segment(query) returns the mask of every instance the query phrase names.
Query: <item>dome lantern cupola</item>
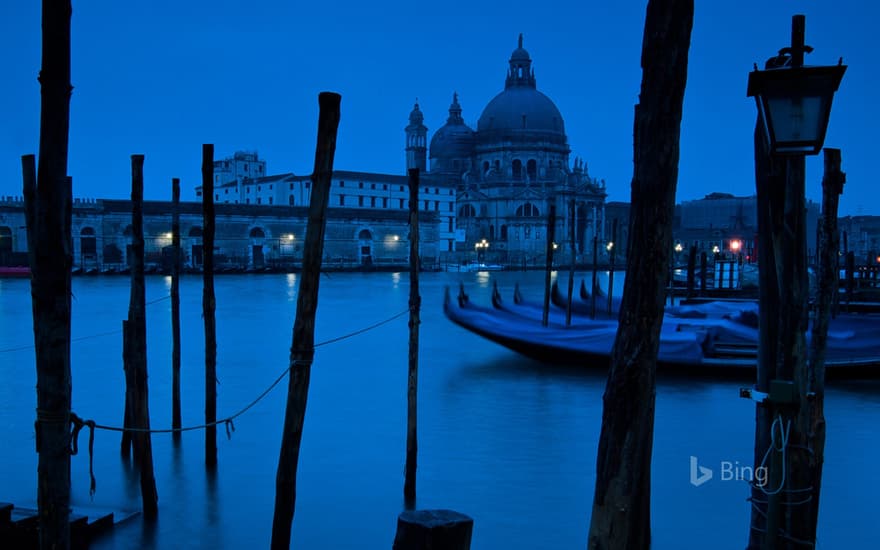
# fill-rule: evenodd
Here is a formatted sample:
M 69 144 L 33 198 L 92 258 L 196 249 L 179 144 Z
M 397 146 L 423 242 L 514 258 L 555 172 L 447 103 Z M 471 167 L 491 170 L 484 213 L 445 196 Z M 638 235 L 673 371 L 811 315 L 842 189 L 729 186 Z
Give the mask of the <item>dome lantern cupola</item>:
M 518 40 L 518 46 L 511 55 L 509 62 L 509 68 L 505 85 L 505 90 L 514 87 L 526 87 L 536 89 L 536 81 L 533 69 L 531 67 L 531 60 L 527 50 L 523 49 L 523 36 L 520 32 Z

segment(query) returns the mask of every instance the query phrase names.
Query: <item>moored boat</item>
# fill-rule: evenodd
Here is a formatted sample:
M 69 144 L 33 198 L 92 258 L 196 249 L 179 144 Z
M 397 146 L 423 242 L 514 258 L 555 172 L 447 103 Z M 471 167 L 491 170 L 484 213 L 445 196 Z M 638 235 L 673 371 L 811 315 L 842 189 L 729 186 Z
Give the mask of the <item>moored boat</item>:
M 0 277 L 17 278 L 24 278 L 30 276 L 30 271 L 29 267 L 23 266 L 0 266 Z
M 462 290 L 454 301 L 447 288 L 444 303 L 444 312 L 451 321 L 471 332 L 542 362 L 606 366 L 617 331 L 617 319 L 592 319 L 581 312 L 572 312 L 571 326 L 564 325 L 564 313 L 559 306 L 551 306 L 547 327 L 542 324 L 543 308 L 520 298 L 512 304 L 503 303 L 497 290 L 493 293 L 491 309 L 474 304 Z M 661 330 L 658 363 L 666 368 L 687 368 L 709 373 L 736 370 L 753 370 L 757 364 L 757 303 L 711 303 L 667 308 Z M 825 363 L 830 372 L 845 375 L 880 375 L 880 315 L 840 315 L 831 321 L 827 338 Z

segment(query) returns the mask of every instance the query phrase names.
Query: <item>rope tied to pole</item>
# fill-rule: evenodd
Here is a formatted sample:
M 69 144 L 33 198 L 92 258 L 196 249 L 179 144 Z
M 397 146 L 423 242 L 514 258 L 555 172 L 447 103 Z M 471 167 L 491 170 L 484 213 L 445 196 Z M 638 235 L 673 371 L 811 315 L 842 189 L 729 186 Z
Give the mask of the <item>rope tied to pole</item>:
M 90 498 L 96 493 L 96 480 L 93 467 L 94 451 L 94 435 L 96 429 L 119 432 L 132 432 L 156 434 L 161 433 L 174 433 L 202 429 L 223 424 L 229 440 L 235 431 L 234 419 L 242 415 L 259 402 L 275 388 L 290 372 L 294 367 L 305 364 L 312 365 L 313 359 L 294 359 L 266 389 L 248 404 L 233 414 L 210 423 L 178 428 L 162 429 L 153 429 L 111 426 L 99 424 L 92 420 L 84 420 L 72 411 L 61 413 L 54 413 L 38 408 L 35 424 L 36 438 L 36 451 L 40 453 L 40 443 L 41 439 L 39 427 L 39 423 L 68 423 L 72 425 L 69 448 L 70 455 L 78 454 L 78 435 L 84 427 L 89 427 L 89 439 L 88 450 L 89 454 Z M 386 319 L 359 330 L 315 344 L 312 349 L 347 339 L 367 332 L 401 317 L 409 312 L 409 308 Z
M 89 427 L 89 440 L 88 444 L 89 462 L 90 488 L 89 495 L 93 498 L 96 491 L 96 479 L 94 473 L 93 463 L 94 453 L 93 449 L 94 445 L 94 438 L 96 423 L 92 420 L 84 420 L 71 411 L 70 414 L 70 421 L 73 425 L 73 429 L 71 435 L 70 455 L 74 455 L 78 454 L 78 436 L 83 427 Z

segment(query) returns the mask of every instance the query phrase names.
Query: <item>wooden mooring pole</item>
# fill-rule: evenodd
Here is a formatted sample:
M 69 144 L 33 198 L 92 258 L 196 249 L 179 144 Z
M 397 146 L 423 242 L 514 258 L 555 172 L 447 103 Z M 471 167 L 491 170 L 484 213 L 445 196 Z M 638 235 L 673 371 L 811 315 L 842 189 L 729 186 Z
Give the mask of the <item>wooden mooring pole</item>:
M 297 468 L 308 394 L 311 366 L 314 355 L 314 333 L 323 250 L 326 217 L 340 115 L 341 95 L 323 91 L 319 96 L 319 110 L 318 133 L 307 229 L 303 253 L 303 260 L 292 339 L 288 392 L 279 460 L 276 478 L 276 490 L 271 545 L 272 550 L 289 549 L 295 505 Z
M 127 381 L 128 402 L 131 407 L 129 413 L 132 425 L 137 431 L 133 432 L 132 439 L 135 462 L 140 471 L 140 477 L 144 517 L 154 518 L 158 512 L 157 502 L 158 498 L 153 468 L 150 427 L 148 391 L 145 301 L 144 259 L 145 247 L 143 225 L 143 175 L 144 155 L 132 155 L 132 190 L 131 194 L 132 212 L 132 250 L 131 291 L 127 323 L 124 324 L 123 345 L 127 358 L 128 375 Z
M 615 259 L 617 244 L 617 234 L 618 222 L 617 218 L 614 218 L 612 224 L 612 237 L 611 246 L 609 252 L 609 273 L 607 297 L 607 311 L 610 316 L 612 314 L 614 281 Z
M 648 0 L 642 44 L 640 105 L 636 106 L 634 121 L 634 167 L 630 230 L 627 236 L 627 267 L 617 333 L 611 352 L 610 369 L 603 399 L 602 425 L 598 446 L 595 488 L 587 546 L 590 550 L 641 549 L 651 547 L 651 470 L 656 388 L 656 364 L 664 309 L 666 274 L 671 260 L 673 240 L 672 222 L 678 173 L 681 121 L 694 9 L 694 0 Z
M 576 244 L 575 240 L 576 232 L 575 224 L 576 212 L 574 198 L 569 201 L 569 216 L 568 214 L 569 226 L 570 254 L 571 260 L 569 275 L 567 294 L 566 317 L 565 322 L 566 326 L 571 326 L 571 315 L 574 284 L 574 277 L 576 258 Z
M 174 256 L 171 267 L 171 287 L 170 291 L 172 336 L 172 429 L 180 430 L 182 424 L 180 396 L 180 368 L 181 364 L 180 333 L 180 298 L 179 291 L 181 267 L 180 230 L 180 215 L 179 211 L 180 191 L 180 178 L 172 178 L 172 247 Z M 173 431 L 173 441 L 180 441 L 181 437 L 180 431 Z
M 599 288 L 598 279 L 598 235 L 593 235 L 593 251 L 592 279 L 590 312 L 591 318 L 595 319 L 596 312 L 597 292 Z
M 414 509 L 416 496 L 417 442 L 417 420 L 418 354 L 420 313 L 419 276 L 419 228 L 418 199 L 419 169 L 409 169 L 410 249 L 410 285 L 409 306 L 410 314 L 408 326 L 409 330 L 407 409 L 407 430 L 404 493 L 405 505 L 406 509 Z
M 688 299 L 694 296 L 696 262 L 697 254 L 697 249 L 696 245 L 692 245 L 689 249 L 688 257 L 687 270 L 686 296 Z
M 553 264 L 553 250 L 555 235 L 556 211 L 556 204 L 550 204 L 547 225 L 546 265 L 545 270 L 544 299 L 543 305 L 542 326 L 548 327 L 551 285 L 551 275 Z
M 822 213 L 819 225 L 818 256 L 818 287 L 809 353 L 809 361 L 803 370 L 795 373 L 795 381 L 801 405 L 796 417 L 794 433 L 804 436 L 802 442 L 793 442 L 791 461 L 791 484 L 794 488 L 811 487 L 811 491 L 798 493 L 805 505 L 789 507 L 789 526 L 792 537 L 814 546 L 816 539 L 826 428 L 824 413 L 825 353 L 829 321 L 834 295 L 838 294 L 838 261 L 840 241 L 838 227 L 838 205 L 845 181 L 845 175 L 841 170 L 841 153 L 839 149 L 825 148 L 824 153 L 824 165 Z
M 700 295 L 702 296 L 706 294 L 707 286 L 707 281 L 708 259 L 706 251 L 701 251 L 700 256 Z
M 418 510 L 402 512 L 398 517 L 397 529 L 391 550 L 470 550 L 474 520 L 463 514 L 450 510 Z
M 213 172 L 214 144 L 202 144 L 202 202 L 203 224 L 203 296 L 202 300 L 205 337 L 205 423 L 207 427 L 205 431 L 205 464 L 209 469 L 217 465 L 216 423 L 216 387 L 217 383 L 216 366 L 216 324 L 215 313 L 216 307 L 214 287 L 214 248 L 215 226 Z
M 59 0 L 54 2 L 43 2 L 42 21 L 42 61 L 39 76 L 41 97 L 38 169 L 34 167 L 34 155 L 22 157 L 23 189 L 30 270 L 37 388 L 37 414 L 35 433 L 38 461 L 37 496 L 39 515 L 39 544 L 41 549 L 66 548 L 70 545 L 69 511 L 70 497 L 70 432 L 71 380 L 70 360 L 71 262 L 73 251 L 71 234 L 72 182 L 67 175 L 71 86 L 70 41 L 71 1 Z
M 69 512 L 70 498 L 70 443 L 71 371 L 70 367 L 71 281 L 70 275 L 73 251 L 71 234 L 72 180 L 67 176 L 71 85 L 70 40 L 71 1 L 59 0 L 54 2 L 42 2 L 42 61 L 39 75 L 41 104 L 38 167 L 32 154 L 22 157 L 23 181 L 29 264 L 31 272 L 31 292 L 37 389 L 35 437 L 38 460 L 37 497 L 39 516 L 39 545 L 41 549 L 67 548 L 70 544 Z
M 41 549 L 68 548 L 70 544 L 69 512 L 70 498 L 70 430 L 71 380 L 70 359 L 71 267 L 72 249 L 71 231 L 72 181 L 61 172 L 66 170 L 66 128 L 63 137 L 65 142 L 63 164 L 56 166 L 48 157 L 62 152 L 53 141 L 43 145 L 55 128 L 41 129 L 41 149 L 40 168 L 39 185 L 34 155 L 22 156 L 23 184 L 29 262 L 31 273 L 31 290 L 37 382 L 37 416 L 35 424 L 36 451 L 38 455 L 38 477 L 39 543 Z M 44 91 L 42 114 L 47 114 L 46 96 Z M 44 49 L 44 69 L 47 62 Z M 44 38 L 47 31 L 44 21 Z M 62 139 L 56 133 L 54 139 Z

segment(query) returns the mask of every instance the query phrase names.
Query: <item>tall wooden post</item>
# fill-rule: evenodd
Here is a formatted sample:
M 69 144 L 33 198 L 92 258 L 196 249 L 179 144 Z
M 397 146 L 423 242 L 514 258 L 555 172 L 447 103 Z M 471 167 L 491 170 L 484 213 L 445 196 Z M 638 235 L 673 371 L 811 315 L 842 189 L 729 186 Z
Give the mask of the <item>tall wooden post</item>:
M 758 117 L 754 134 L 754 143 L 758 234 L 759 296 L 759 335 L 756 380 L 756 390 L 769 394 L 770 381 L 776 377 L 779 330 L 779 299 L 777 273 L 777 254 L 774 237 L 780 233 L 782 223 L 781 214 L 784 201 L 785 185 L 785 167 L 771 157 L 760 117 Z M 770 508 L 778 512 L 776 495 L 765 495 L 761 487 L 753 486 L 752 491 L 753 506 L 750 520 L 749 549 L 756 550 L 763 547 L 766 532 L 769 522 L 767 513 Z M 769 404 L 759 403 L 756 408 L 755 453 L 755 467 L 760 466 L 771 441 L 770 432 L 775 412 Z M 770 515 L 773 523 L 777 522 L 775 512 Z M 775 485 L 768 485 L 771 490 L 776 489 Z M 760 505 L 764 502 L 769 502 L 765 507 Z
M 708 267 L 708 260 L 707 253 L 703 250 L 700 254 L 700 295 L 702 296 L 706 294 L 707 287 Z
M 854 294 L 855 284 L 854 273 L 855 275 L 855 257 L 853 251 L 850 251 L 845 254 L 845 270 L 846 280 L 845 285 L 847 306 L 851 303 Z
M 297 306 L 292 338 L 288 392 L 279 461 L 276 479 L 276 491 L 271 546 L 275 550 L 288 549 L 295 506 L 297 468 L 309 386 L 311 364 L 314 356 L 314 331 L 322 258 L 327 206 L 331 182 L 340 112 L 341 95 L 323 91 L 319 96 L 319 116 L 316 152 L 309 211 L 309 217 L 303 253 L 303 265 L 297 297 Z
M 801 405 L 797 413 L 793 435 L 801 436 L 801 440 L 792 442 L 791 471 L 791 485 L 793 489 L 811 487 L 810 491 L 796 493 L 806 501 L 803 505 L 789 507 L 789 529 L 793 538 L 815 544 L 823 463 L 826 426 L 824 412 L 825 350 L 833 296 L 837 294 L 839 237 L 837 218 L 839 196 L 843 191 L 845 175 L 841 170 L 841 154 L 839 149 L 826 148 L 824 152 L 823 203 L 820 223 L 818 253 L 818 288 L 809 354 L 810 359 L 803 369 L 795 372 L 795 383 Z
M 576 217 L 575 200 L 571 199 L 569 203 L 569 216 L 568 214 L 569 226 L 570 254 L 571 260 L 568 283 L 567 296 L 566 317 L 565 322 L 566 326 L 570 326 L 571 322 L 571 314 L 573 294 L 574 284 L 574 277 L 576 258 L 576 244 L 575 240 L 576 232 Z
M 548 326 L 551 282 L 551 275 L 553 264 L 553 246 L 555 238 L 556 208 L 556 204 L 550 204 L 547 225 L 546 265 L 545 270 L 544 300 L 543 307 L 542 326 Z
M 407 428 L 404 496 L 407 509 L 414 509 L 416 496 L 417 440 L 417 411 L 418 353 L 420 314 L 419 275 L 419 226 L 418 203 L 419 169 L 409 169 L 410 247 L 410 286 L 409 307 L 410 311 L 409 328 L 408 377 L 407 406 Z
M 618 221 L 615 217 L 612 224 L 612 236 L 609 261 L 609 276 L 607 296 L 607 311 L 610 316 L 613 312 L 613 296 L 614 280 L 615 260 L 617 244 L 617 233 Z
M 216 423 L 216 326 L 215 311 L 216 307 L 214 287 L 214 248 L 215 226 L 213 175 L 213 164 L 214 148 L 213 144 L 203 144 L 202 159 L 203 265 L 203 297 L 202 302 L 205 333 L 205 423 L 207 427 L 205 433 L 205 465 L 210 468 L 217 465 Z
M 180 333 L 180 300 L 179 291 L 181 267 L 180 224 L 179 202 L 180 198 L 180 178 L 172 178 L 172 247 L 174 256 L 171 267 L 171 284 L 170 297 L 171 301 L 172 347 L 172 429 L 180 430 L 182 424 L 180 396 L 180 368 L 181 364 Z M 181 437 L 180 431 L 173 431 L 173 440 L 179 441 Z
M 595 318 L 596 312 L 596 302 L 598 298 L 597 296 L 599 287 L 598 282 L 598 235 L 593 235 L 593 250 L 592 277 L 591 300 L 591 305 L 590 312 L 591 318 Z
M 71 399 L 70 347 L 70 272 L 72 260 L 71 221 L 72 185 L 67 173 L 70 97 L 72 89 L 70 81 L 70 30 L 71 4 L 69 0 L 44 1 L 42 5 L 42 64 L 39 79 L 41 86 L 40 135 L 38 168 L 35 175 L 33 155 L 22 157 L 28 246 L 30 263 L 37 389 L 37 421 L 35 426 L 38 457 L 38 476 L 39 540 L 41 548 L 67 548 L 71 542 L 68 521 L 70 494 L 69 415 Z
M 132 209 L 132 250 L 131 291 L 127 323 L 124 332 L 124 346 L 127 352 L 129 374 L 127 378 L 131 383 L 127 385 L 128 401 L 131 406 L 129 413 L 134 431 L 132 438 L 135 460 L 140 470 L 141 487 L 144 516 L 150 518 L 157 516 L 157 494 L 153 468 L 148 400 L 144 262 L 145 245 L 143 227 L 143 155 L 132 155 L 132 191 L 131 195 Z
M 588 543 L 590 550 L 650 548 L 650 496 L 657 353 L 664 310 L 666 276 L 672 250 L 672 227 L 678 171 L 680 127 L 694 9 L 694 0 L 649 0 L 644 29 L 641 65 L 643 72 L 639 105 L 635 108 L 634 170 L 626 276 L 617 332 L 610 359 L 610 370 L 603 400 L 603 414 L 597 461 L 596 481 Z
M 70 177 L 53 177 L 53 172 L 59 159 L 44 159 L 41 153 L 39 185 L 34 155 L 22 156 L 23 186 L 31 283 L 35 353 L 37 376 L 37 417 L 35 425 L 38 469 L 39 544 L 41 549 L 68 548 L 71 543 L 68 520 L 70 498 L 70 405 L 71 401 L 70 338 L 71 286 L 70 273 L 72 258 L 71 221 L 72 185 Z M 48 143 L 43 150 L 43 140 L 49 137 L 41 129 L 41 150 L 47 155 L 60 153 L 56 143 Z M 47 117 L 46 98 L 44 93 L 42 115 Z M 66 168 L 66 145 L 64 151 Z
M 689 249 L 687 268 L 687 281 L 686 294 L 687 298 L 692 298 L 694 293 L 695 281 L 695 275 L 697 251 L 696 245 L 692 245 Z

